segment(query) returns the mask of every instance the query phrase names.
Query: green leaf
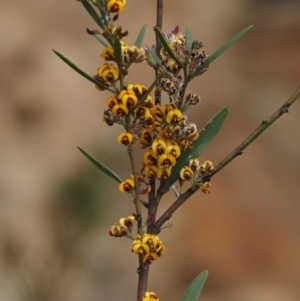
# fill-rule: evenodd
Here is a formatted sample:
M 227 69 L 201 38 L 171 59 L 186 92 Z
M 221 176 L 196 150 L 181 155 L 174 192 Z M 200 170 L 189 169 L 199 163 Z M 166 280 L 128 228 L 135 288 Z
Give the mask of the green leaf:
M 104 35 L 98 34 L 94 34 L 94 37 L 99 41 L 106 47 L 107 47 L 109 46 L 109 42 L 102 36 Z
M 108 87 L 100 82 L 99 82 L 89 75 L 87 74 L 79 68 L 73 63 L 61 54 L 53 49 L 52 49 L 55 54 L 60 58 L 68 65 L 74 70 L 85 78 L 97 85 L 101 88 L 107 90 L 109 90 Z
M 141 48 L 143 41 L 146 31 L 146 25 L 144 25 L 141 29 L 138 35 L 134 45 L 139 48 Z
M 185 41 L 186 45 L 185 45 L 186 50 L 190 50 L 192 45 L 192 31 L 190 25 L 188 24 L 186 28 L 186 34 Z
M 165 67 L 165 66 L 162 65 L 161 60 L 157 55 L 154 50 L 150 47 L 146 46 L 147 49 L 150 53 L 156 62 L 163 70 L 165 74 L 167 74 L 170 79 L 172 79 L 175 77 L 170 73 L 169 73 Z
M 244 29 L 237 34 L 229 40 L 216 51 L 207 59 L 203 65 L 196 70 L 193 74 L 193 76 L 197 75 L 198 73 L 202 71 L 218 57 L 224 52 L 231 46 L 239 39 L 249 31 L 253 26 L 254 25 L 250 25 Z
M 122 62 L 122 51 L 121 44 L 120 40 L 116 38 L 113 43 L 112 45 L 114 52 L 114 58 L 117 63 L 118 64 Z
M 87 2 L 89 1 L 83 0 L 81 2 L 84 7 L 86 10 L 97 24 L 98 24 L 98 25 L 103 31 L 105 28 L 105 27 L 100 17 L 96 12 L 92 6 Z
M 163 47 L 164 47 L 166 51 L 170 56 L 179 66 L 183 67 L 183 62 L 181 62 L 177 56 L 174 53 L 169 46 L 160 29 L 156 26 L 155 28 L 154 26 L 154 30 L 157 36 L 161 42 Z
M 110 169 L 103 164 L 97 160 L 84 150 L 82 148 L 78 147 L 77 147 L 91 162 L 103 172 L 107 175 L 115 180 L 119 183 L 123 182 L 122 181 L 121 178 L 117 175 Z
M 208 276 L 208 271 L 204 271 L 200 273 L 192 282 L 185 293 L 185 294 L 181 300 L 182 301 L 197 301 L 201 292 L 202 289 Z
M 216 114 L 205 126 L 199 133 L 199 136 L 196 141 L 193 142 L 193 148 L 189 148 L 185 150 L 176 163 L 176 164 L 172 169 L 170 177 L 165 181 L 163 188 L 163 192 L 166 192 L 173 183 L 179 179 L 180 172 L 181 168 L 182 168 L 188 164 L 189 160 L 194 158 L 198 158 L 199 156 L 209 144 L 217 134 L 221 128 L 228 114 L 228 107 L 225 107 Z

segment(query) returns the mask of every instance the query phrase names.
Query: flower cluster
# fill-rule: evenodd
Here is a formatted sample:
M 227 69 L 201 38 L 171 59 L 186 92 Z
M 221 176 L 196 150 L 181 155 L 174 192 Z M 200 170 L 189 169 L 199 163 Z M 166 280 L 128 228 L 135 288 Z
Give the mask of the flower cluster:
M 200 75 L 195 73 L 198 68 L 202 66 L 208 57 L 205 52 L 200 50 L 203 46 L 202 42 L 193 41 L 190 48 L 186 48 L 186 37 L 178 32 L 178 26 L 171 33 L 164 33 L 164 37 L 168 44 L 169 49 L 162 47 L 160 51 L 161 64 L 154 60 L 149 47 L 145 50 L 136 46 L 130 46 L 122 39 L 129 33 L 114 25 L 114 21 L 118 18 L 110 15 L 122 12 L 126 2 L 125 0 L 111 0 L 104 1 L 100 12 L 103 24 L 102 36 L 106 41 L 106 46 L 101 55 L 102 59 L 106 62 L 98 68 L 97 73 L 93 78 L 97 81 L 96 88 L 100 90 L 106 89 L 114 93 L 106 100 L 107 108 L 104 112 L 104 121 L 110 126 L 116 123 L 122 125 L 126 130 L 118 135 L 118 142 L 130 148 L 138 140 L 140 148 L 145 149 L 140 172 L 150 178 L 154 177 L 164 181 L 170 176 L 172 167 L 174 167 L 181 154 L 188 148 L 193 148 L 193 143 L 199 136 L 196 125 L 188 122 L 188 117 L 182 113 L 190 106 L 197 104 L 200 100 L 200 96 L 196 94 L 185 94 L 186 84 L 195 76 Z M 140 84 L 125 84 L 124 79 L 128 74 L 128 69 L 132 63 L 139 63 L 145 60 L 158 71 L 159 76 L 154 93 L 155 97 L 155 104 L 153 101 L 148 88 Z M 134 178 L 122 182 L 119 186 L 120 191 L 132 193 L 139 181 Z M 188 180 L 194 177 L 195 172 L 187 166 L 180 174 L 181 180 Z M 169 104 L 161 105 L 161 92 L 168 94 Z M 184 79 L 179 73 L 184 68 Z M 146 193 L 151 191 L 147 185 Z M 209 191 L 207 186 L 203 191 Z
M 188 148 L 192 148 L 199 135 L 196 124 L 188 121 L 188 117 L 183 113 L 191 106 L 200 102 L 200 96 L 196 94 L 186 94 L 187 83 L 207 69 L 200 69 L 208 57 L 204 51 L 200 50 L 203 46 L 202 42 L 194 40 L 187 46 L 186 37 L 178 32 L 178 27 L 169 33 L 162 33 L 168 46 L 160 47 L 160 58 L 156 60 L 151 48 L 139 48 L 140 43 L 132 46 L 128 45 L 124 39 L 129 33 L 113 23 L 118 19 L 118 14 L 122 12 L 126 3 L 126 0 L 102 0 L 90 1 L 99 9 L 99 22 L 102 32 L 95 30 L 88 30 L 89 34 L 95 35 L 105 47 L 100 56 L 104 61 L 93 78 L 98 90 L 107 90 L 112 93 L 106 100 L 107 108 L 104 112 L 103 120 L 110 126 L 117 124 L 123 126 L 124 130 L 117 137 L 118 142 L 126 147 L 131 155 L 134 143 L 144 150 L 140 173 L 133 170 L 133 175 L 119 184 L 119 190 L 123 192 L 132 193 L 134 200 L 138 194 L 150 193 L 151 187 L 144 177 L 157 179 L 161 181 L 167 180 L 180 157 Z M 140 218 L 133 214 L 120 219 L 119 224 L 114 224 L 109 231 L 110 236 L 132 238 L 131 233 L 134 220 L 138 220 L 139 234 L 132 242 L 131 251 L 141 257 L 143 262 L 150 264 L 165 253 L 165 248 L 158 236 L 144 232 Z M 180 185 L 185 181 L 189 181 L 193 185 L 198 185 L 204 193 L 209 194 L 211 185 L 209 176 L 214 168 L 211 161 L 205 161 L 202 165 L 197 158 L 191 158 L 188 165 L 183 167 L 178 178 Z M 126 83 L 125 79 L 129 73 L 129 67 L 134 63 L 145 61 L 157 71 L 157 78 L 150 88 L 139 83 Z M 159 300 L 157 295 L 147 291 L 142 301 L 150 301 Z M 167 95 L 168 103 L 162 104 L 163 92 Z M 150 93 L 154 87 L 154 102 Z M 146 189 L 141 189 L 142 184 L 146 185 Z M 141 202 L 147 207 L 147 204 L 139 200 Z M 131 157 L 132 164 L 134 159 Z
M 111 236 L 118 237 L 122 237 L 124 236 L 129 237 L 133 227 L 133 222 L 136 218 L 135 215 L 130 215 L 125 218 L 121 218 L 119 221 L 119 226 L 118 224 L 114 224 L 109 232 L 110 237 Z
M 142 256 L 143 260 L 143 262 L 147 262 L 150 264 L 155 260 L 162 256 L 165 252 L 165 248 L 162 243 L 162 241 L 158 238 L 160 237 L 150 234 L 144 234 L 143 236 L 137 235 L 137 237 L 132 243 L 131 250 L 136 254 Z
M 201 166 L 198 159 L 191 159 L 188 165 L 183 167 L 180 171 L 180 182 L 185 181 L 189 181 L 192 183 L 202 183 L 201 188 L 202 192 L 206 194 L 210 194 L 211 193 L 209 189 L 211 185 L 211 181 L 207 181 L 203 183 L 202 179 L 205 177 L 209 176 L 214 169 L 214 167 L 212 161 L 208 160 L 206 160 Z

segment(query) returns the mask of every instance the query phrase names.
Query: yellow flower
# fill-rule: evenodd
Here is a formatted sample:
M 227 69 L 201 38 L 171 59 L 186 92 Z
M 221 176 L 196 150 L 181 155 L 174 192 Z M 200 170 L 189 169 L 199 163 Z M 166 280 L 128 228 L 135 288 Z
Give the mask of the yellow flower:
M 114 96 L 110 97 L 107 99 L 107 104 L 110 109 L 111 109 L 116 105 L 118 105 L 118 99 Z
M 182 112 L 178 109 L 174 109 L 174 110 L 168 112 L 167 116 L 166 117 L 166 121 L 169 123 L 176 123 L 180 120 L 182 116 Z
M 144 256 L 143 261 L 143 262 L 147 262 L 146 261 L 150 264 L 157 259 L 158 259 L 158 254 L 157 256 L 156 252 L 149 252 Z
M 150 249 L 148 245 L 144 243 L 143 244 L 140 236 L 138 236 L 137 239 L 133 240 L 132 244 L 131 249 L 132 252 L 138 255 L 142 255 L 143 256 L 149 253 L 150 251 Z
M 119 93 L 118 97 L 127 108 L 135 107 L 134 106 L 138 100 L 135 94 L 132 90 L 123 90 Z
M 208 174 L 214 170 L 214 166 L 212 162 L 213 161 L 207 160 L 202 164 L 200 166 L 200 170 L 201 174 L 205 175 Z
M 126 146 L 133 143 L 134 142 L 134 138 L 132 134 L 129 132 L 125 132 L 121 133 L 118 137 L 118 142 L 125 145 Z
M 158 169 L 157 176 L 158 179 L 165 180 L 170 176 L 171 172 L 170 168 L 166 167 Z
M 154 136 L 155 136 L 153 130 L 149 128 L 147 128 L 142 131 L 141 136 L 139 140 L 140 146 L 142 149 L 150 146 L 152 143 Z
M 109 61 L 110 61 L 114 59 L 114 51 L 111 45 L 110 45 L 106 47 L 103 51 L 101 55 L 101 57 L 104 59 L 102 60 Z
M 147 120 L 151 118 L 152 118 L 152 116 L 150 112 L 149 108 L 142 106 L 138 106 L 140 107 L 137 107 L 134 111 L 135 114 L 138 119 L 142 121 L 142 122 Z
M 190 159 L 189 162 L 189 166 L 193 171 L 194 172 L 199 171 L 200 169 L 200 163 L 198 159 L 196 158 L 194 159 Z
M 157 166 L 153 165 L 145 165 L 144 167 L 144 171 L 147 177 L 151 178 L 157 175 L 158 170 Z
M 183 180 L 191 180 L 193 178 L 194 174 L 194 173 L 190 167 L 186 166 L 184 167 L 180 170 L 180 178 Z
M 121 218 L 119 221 L 119 223 L 121 227 L 125 227 L 131 232 L 133 225 L 133 221 L 137 218 L 133 215 L 130 215 L 125 218 Z
M 152 145 L 152 149 L 157 155 L 161 155 L 164 154 L 166 147 L 167 149 L 167 144 L 164 138 L 160 137 L 161 138 L 154 139 Z
M 203 193 L 207 194 L 211 194 L 211 191 L 209 189 L 211 185 L 211 182 L 204 182 L 206 183 L 202 184 L 201 189 Z
M 134 189 L 135 185 L 135 183 L 133 179 L 126 179 L 125 181 L 119 184 L 119 190 L 122 192 L 130 192 Z
M 129 84 L 127 87 L 127 89 L 133 90 L 136 96 L 139 97 L 143 96 L 148 90 L 148 88 L 146 86 L 138 84 Z
M 158 238 L 159 237 L 148 233 L 146 234 L 144 234 L 142 239 L 142 243 L 148 244 L 151 250 L 155 250 L 156 246 L 161 243 L 160 239 Z
M 97 71 L 97 75 L 102 78 L 104 82 L 114 82 L 118 79 L 119 75 L 119 71 L 115 67 L 113 64 L 106 63 L 100 67 Z
M 127 227 L 125 226 L 120 226 L 116 224 L 112 226 L 110 231 L 108 232 L 110 236 L 119 237 L 126 236 L 127 234 Z
M 176 164 L 176 160 L 174 156 L 170 154 L 163 154 L 159 157 L 158 162 L 158 166 L 163 167 L 169 168 L 170 166 L 174 166 Z
M 143 163 L 146 165 L 156 165 L 157 161 L 157 159 L 158 159 L 156 154 L 155 153 L 152 149 L 148 149 L 150 150 L 146 151 L 143 157 Z
M 170 154 L 175 158 L 177 159 L 180 155 L 181 153 L 179 146 L 176 144 L 171 144 L 170 146 L 169 144 L 165 150 L 165 154 Z
M 129 113 L 128 109 L 125 105 L 121 104 L 117 104 L 112 108 L 112 112 L 114 116 L 123 117 L 123 116 L 128 114 Z
M 114 13 L 118 13 L 122 12 L 123 9 L 126 3 L 126 0 L 109 0 L 107 4 L 107 8 L 110 12 Z
M 159 301 L 159 299 L 158 295 L 152 292 L 148 291 L 147 292 L 146 290 L 145 295 L 142 300 L 143 301 Z

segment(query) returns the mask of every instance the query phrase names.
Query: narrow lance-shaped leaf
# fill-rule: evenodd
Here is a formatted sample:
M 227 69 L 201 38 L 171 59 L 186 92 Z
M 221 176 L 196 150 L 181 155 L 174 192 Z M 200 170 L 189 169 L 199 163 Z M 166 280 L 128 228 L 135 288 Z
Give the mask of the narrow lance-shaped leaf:
M 78 147 L 78 148 L 91 162 L 103 172 L 110 177 L 115 180 L 119 183 L 123 182 L 122 181 L 120 177 L 113 172 L 113 171 L 103 164 L 90 155 L 89 153 L 82 149 L 83 148 Z
M 100 82 L 99 82 L 89 75 L 87 74 L 79 68 L 73 63 L 61 54 L 53 49 L 52 49 L 56 55 L 60 58 L 68 65 L 74 70 L 88 80 L 99 86 L 101 88 L 105 90 L 109 90 L 109 88 L 105 85 Z
M 186 28 L 186 32 L 185 43 L 186 45 L 185 46 L 186 50 L 190 50 L 191 49 L 192 41 L 192 31 L 190 25 L 188 24 Z
M 96 12 L 93 7 L 89 4 L 87 0 L 82 0 L 81 2 L 84 7 L 86 10 L 97 24 L 98 24 L 98 25 L 103 31 L 105 28 L 105 27 L 100 17 Z
M 162 45 L 166 51 L 170 56 L 179 66 L 183 67 L 183 62 L 181 62 L 177 56 L 174 53 L 169 46 L 160 29 L 156 26 L 155 28 L 154 26 L 154 30 L 160 41 L 161 41 Z
M 244 29 L 237 34 L 229 40 L 216 51 L 205 61 L 205 63 L 194 72 L 193 75 L 194 76 L 198 74 L 203 70 L 208 67 L 209 63 L 210 64 L 218 57 L 224 52 L 231 46 L 239 39 L 249 31 L 253 26 L 254 25 L 250 25 Z
M 94 34 L 94 37 L 99 41 L 106 47 L 110 46 L 109 45 L 108 41 L 99 33 L 100 34 Z
M 192 282 L 185 293 L 185 294 L 181 300 L 182 301 L 197 301 L 201 292 L 202 289 L 208 276 L 208 271 L 204 271 L 200 273 Z
M 112 45 L 114 52 L 114 56 L 115 60 L 117 63 L 117 64 L 121 63 L 122 59 L 122 51 L 121 44 L 120 40 L 116 38 L 113 43 Z
M 167 191 L 172 184 L 179 179 L 180 172 L 181 168 L 182 168 L 188 164 L 189 160 L 194 158 L 198 158 L 199 156 L 209 144 L 217 134 L 221 128 L 228 114 L 228 107 L 226 107 L 221 110 L 208 122 L 204 128 L 200 131 L 199 136 L 196 141 L 193 142 L 193 148 L 189 148 L 185 150 L 176 163 L 176 164 L 172 169 L 170 177 L 166 180 L 163 187 L 163 191 Z
M 141 48 L 143 41 L 146 31 L 146 25 L 144 25 L 141 29 L 138 35 L 134 45 L 139 48 Z
M 86 30 L 89 35 L 92 35 L 106 47 L 108 47 L 110 44 L 109 43 L 104 37 L 98 30 L 92 30 L 88 28 L 86 29 L 88 30 Z

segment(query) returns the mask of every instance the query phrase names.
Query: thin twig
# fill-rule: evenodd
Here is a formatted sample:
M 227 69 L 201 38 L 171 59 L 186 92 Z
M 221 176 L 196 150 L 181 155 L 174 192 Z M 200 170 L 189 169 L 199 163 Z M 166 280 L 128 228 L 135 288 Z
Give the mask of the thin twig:
M 147 289 L 148 280 L 149 268 L 149 263 L 147 262 L 143 263 L 142 260 L 142 256 L 139 256 L 139 267 L 138 272 L 139 276 L 138 281 L 138 285 L 137 300 L 140 301 L 141 301 Z
M 300 87 L 278 110 L 267 119 L 262 121 L 261 125 L 251 134 L 233 151 L 225 158 L 219 163 L 218 163 L 213 171 L 209 176 L 210 178 L 216 174 L 226 166 L 230 162 L 239 155 L 240 155 L 245 148 L 250 144 L 263 132 L 273 123 L 280 117 L 285 113 L 289 113 L 288 112 L 289 107 L 300 97 Z M 173 213 L 191 196 L 200 188 L 200 185 L 193 188 L 195 189 L 190 188 L 175 201 L 162 215 L 157 221 L 154 228 L 156 230 L 154 234 L 158 234 L 160 231 L 160 229 L 165 222 L 170 219 Z
M 136 211 L 136 216 L 138 227 L 138 234 L 141 235 L 143 234 L 142 222 L 141 211 L 141 205 L 140 196 L 139 187 L 137 179 L 137 171 L 135 162 L 134 158 L 134 154 L 132 145 L 129 145 L 128 147 L 128 151 L 130 159 L 132 172 L 134 177 L 135 187 L 134 186 L 135 192 L 134 202 Z
M 137 301 L 141 301 L 147 289 L 147 285 L 149 272 L 149 265 L 147 262 L 145 263 L 142 262 L 141 256 L 139 256 L 139 271 L 138 269 L 139 277 L 138 284 Z M 155 178 L 149 180 L 151 190 L 148 196 L 148 218 L 153 214 L 153 223 L 155 222 L 158 203 L 155 194 Z M 162 29 L 163 13 L 163 0 L 157 0 L 157 10 L 156 17 L 157 15 L 156 26 Z M 156 54 L 159 56 L 161 45 L 160 41 L 156 35 Z M 159 66 L 157 65 L 155 72 L 155 79 L 159 76 L 158 72 Z M 152 228 L 152 223 L 147 228 L 147 233 L 150 233 Z M 160 104 L 161 100 L 159 96 L 158 103 Z
M 156 27 L 162 29 L 163 17 L 163 0 L 157 0 L 156 20 Z M 160 56 L 161 42 L 157 35 L 156 36 L 156 53 L 159 58 Z M 159 76 L 158 71 L 160 67 L 157 63 L 156 65 L 155 72 L 155 76 L 156 78 Z M 161 93 L 155 100 L 155 104 L 161 104 Z
M 262 122 L 258 128 L 252 133 L 233 151 L 225 158 L 219 163 L 216 166 L 211 175 L 212 176 L 216 174 L 221 170 L 230 162 L 239 155 L 241 155 L 244 149 L 250 144 L 263 132 L 281 116 L 285 113 L 288 113 L 288 110 L 291 105 L 300 97 L 300 88 L 298 88 L 298 89 L 280 108 L 272 115 L 267 119 L 262 121 Z

